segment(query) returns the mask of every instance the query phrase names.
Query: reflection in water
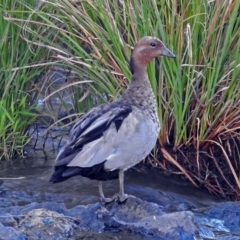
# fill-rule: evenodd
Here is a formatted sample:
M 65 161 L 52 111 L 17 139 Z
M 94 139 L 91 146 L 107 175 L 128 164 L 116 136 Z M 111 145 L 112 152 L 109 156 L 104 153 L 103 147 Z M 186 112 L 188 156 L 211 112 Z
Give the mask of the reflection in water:
M 99 198 L 97 182 L 80 176 L 72 178 L 62 183 L 54 184 L 49 183 L 48 179 L 51 174 L 53 162 L 56 156 L 56 152 L 48 152 L 47 157 L 40 151 L 29 154 L 29 157 L 24 159 L 16 159 L 13 164 L 6 162 L 1 162 L 1 167 L 0 178 L 14 178 L 12 179 L 5 179 L 0 189 L 4 194 L 5 202 L 1 204 L 16 205 L 22 205 L 30 203 L 34 201 L 38 202 L 53 201 L 62 202 L 66 204 L 68 209 L 80 204 L 86 204 L 98 202 Z M 127 193 L 134 195 L 144 200 L 157 203 L 170 211 L 193 209 L 205 206 L 210 206 L 217 202 L 222 201 L 209 194 L 197 189 L 190 184 L 179 180 L 172 176 L 166 176 L 159 173 L 157 169 L 147 169 L 144 167 L 137 167 L 126 172 L 125 188 Z M 110 181 L 104 183 L 104 187 L 106 196 L 114 194 L 118 189 L 118 180 Z M 15 179 L 21 177 L 21 179 Z M 8 198 L 8 203 L 6 202 Z

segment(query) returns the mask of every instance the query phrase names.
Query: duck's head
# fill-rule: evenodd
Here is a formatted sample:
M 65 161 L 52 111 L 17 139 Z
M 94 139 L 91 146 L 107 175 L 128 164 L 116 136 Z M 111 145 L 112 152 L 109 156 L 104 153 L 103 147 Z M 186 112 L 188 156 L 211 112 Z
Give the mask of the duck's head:
M 164 45 L 162 41 L 157 38 L 149 36 L 146 36 L 142 38 L 135 44 L 132 54 L 130 62 L 130 68 L 132 73 L 134 73 L 134 69 L 138 67 L 146 67 L 149 62 L 154 58 L 162 56 L 173 58 L 175 58 L 175 55 Z

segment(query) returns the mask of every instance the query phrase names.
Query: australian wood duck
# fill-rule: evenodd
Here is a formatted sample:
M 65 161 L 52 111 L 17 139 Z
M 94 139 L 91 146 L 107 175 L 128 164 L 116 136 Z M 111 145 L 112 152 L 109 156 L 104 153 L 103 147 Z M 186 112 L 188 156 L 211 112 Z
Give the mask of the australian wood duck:
M 54 183 L 64 181 L 71 177 L 79 175 L 100 181 L 99 182 L 99 191 L 102 202 L 109 202 L 116 199 L 122 202 L 128 197 L 124 192 L 124 171 L 135 165 L 145 158 L 153 148 L 156 142 L 159 133 L 160 127 L 157 110 L 156 100 L 149 81 L 147 73 L 147 65 L 152 59 L 160 56 L 175 57 L 173 53 L 158 39 L 153 37 L 142 37 L 136 44 L 132 53 L 130 63 L 130 67 L 132 74 L 132 78 L 128 88 L 120 98 L 110 103 L 101 105 L 92 109 L 79 119 L 70 132 L 69 139 L 59 152 L 50 181 Z M 120 192 L 109 198 L 105 198 L 103 192 L 102 185 L 102 181 L 119 178 Z

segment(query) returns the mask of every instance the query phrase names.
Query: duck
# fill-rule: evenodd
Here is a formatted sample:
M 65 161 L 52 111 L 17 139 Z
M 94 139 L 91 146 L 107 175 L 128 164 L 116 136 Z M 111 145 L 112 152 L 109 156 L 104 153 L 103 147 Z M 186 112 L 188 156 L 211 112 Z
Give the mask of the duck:
M 91 109 L 85 114 L 79 118 L 71 130 L 67 141 L 57 155 L 52 174 L 49 181 L 53 183 L 62 182 L 72 177 L 79 175 L 94 180 L 98 180 L 98 186 L 101 202 L 108 203 L 114 201 L 123 202 L 130 196 L 124 193 L 124 172 L 137 164 L 147 157 L 154 147 L 156 143 L 160 130 L 160 126 L 157 108 L 157 102 L 148 78 L 147 69 L 149 62 L 155 58 L 163 56 L 165 57 L 174 58 L 175 56 L 164 44 L 160 39 L 150 36 L 145 36 L 136 43 L 133 49 L 130 60 L 130 70 L 132 74 L 131 80 L 127 88 L 121 97 L 111 102 L 100 105 Z M 114 179 L 119 179 L 119 192 L 110 197 L 104 197 L 102 182 Z

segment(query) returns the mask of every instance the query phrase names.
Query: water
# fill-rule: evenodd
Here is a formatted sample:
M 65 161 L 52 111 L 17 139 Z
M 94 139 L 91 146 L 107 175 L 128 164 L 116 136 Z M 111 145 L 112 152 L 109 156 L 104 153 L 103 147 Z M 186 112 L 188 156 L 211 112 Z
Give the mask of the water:
M 2 187 L 9 195 L 13 194 L 16 197 L 11 199 L 13 205 L 20 205 L 29 203 L 33 201 L 39 202 L 52 201 L 64 202 L 68 209 L 80 204 L 85 204 L 94 203 L 99 201 L 99 196 L 97 182 L 83 177 L 74 177 L 62 183 L 53 184 L 48 182 L 50 176 L 52 171 L 52 167 L 57 153 L 52 151 L 47 153 L 47 157 L 42 151 L 37 151 L 29 154 L 28 158 L 22 159 L 15 159 L 12 163 L 8 162 L 1 163 L 1 167 L 0 178 L 5 178 Z M 205 206 L 210 206 L 223 200 L 219 199 L 194 187 L 190 184 L 180 180 L 172 176 L 166 176 L 158 172 L 158 169 L 149 169 L 143 166 L 141 166 L 128 170 L 125 175 L 125 192 L 131 194 L 144 200 L 156 203 L 171 211 L 182 210 L 191 210 Z M 106 196 L 110 196 L 118 191 L 118 180 L 104 182 L 104 191 Z

